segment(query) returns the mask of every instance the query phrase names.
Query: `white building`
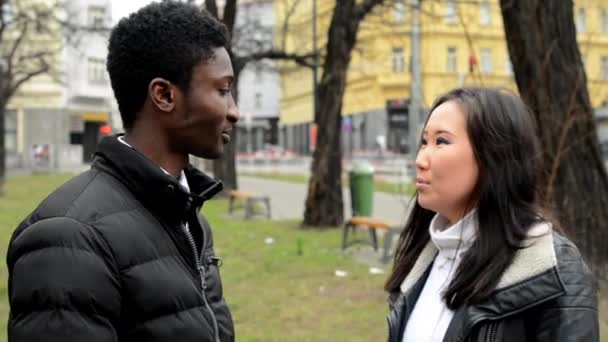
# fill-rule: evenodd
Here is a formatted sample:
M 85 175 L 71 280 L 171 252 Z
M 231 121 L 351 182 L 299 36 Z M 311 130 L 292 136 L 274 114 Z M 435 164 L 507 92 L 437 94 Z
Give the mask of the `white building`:
M 59 11 L 58 16 L 68 18 L 70 25 L 64 28 L 54 23 L 59 29 L 42 43 L 34 36 L 25 41 L 20 48 L 26 51 L 33 49 L 43 51 L 58 51 L 49 61 L 52 65 L 53 74 L 43 74 L 35 77 L 23 84 L 9 102 L 5 119 L 5 135 L 7 162 L 7 168 L 24 168 L 67 169 L 91 160 L 91 156 L 102 134 L 102 127 L 110 122 L 112 94 L 105 67 L 105 61 L 107 53 L 107 30 L 85 30 L 81 28 L 98 28 L 111 26 L 110 9 L 110 0 L 67 0 Z M 67 27 L 81 27 L 76 30 Z
M 280 83 L 275 61 L 266 60 L 249 62 L 239 75 L 238 94 L 238 105 L 241 117 L 238 126 L 239 130 L 238 141 L 240 152 L 253 152 L 263 149 L 267 144 L 278 145 L 278 130 L 280 91 Z M 239 3 L 234 35 L 235 51 L 240 55 L 245 55 L 252 52 L 266 51 L 272 49 L 274 38 L 274 0 L 244 0 Z
M 113 95 L 106 69 L 107 43 L 109 33 L 106 29 L 111 26 L 111 0 L 69 0 L 66 5 L 68 13 L 73 13 L 73 19 L 80 25 L 94 30 L 77 33 L 75 40 L 68 40 L 65 46 L 66 76 L 66 97 L 65 108 L 66 114 L 69 119 L 69 135 L 71 148 L 81 150 L 82 161 L 86 162 L 90 161 L 97 144 L 102 135 L 102 131 L 113 126 L 112 114 Z M 102 129 L 106 125 L 110 126 Z

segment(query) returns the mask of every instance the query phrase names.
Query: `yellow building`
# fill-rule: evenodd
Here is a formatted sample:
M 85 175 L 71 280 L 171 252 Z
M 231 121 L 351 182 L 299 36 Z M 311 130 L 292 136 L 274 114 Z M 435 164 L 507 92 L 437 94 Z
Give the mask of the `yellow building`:
M 345 149 L 374 149 L 378 135 L 386 137 L 389 149 L 404 152 L 407 142 L 400 123 L 387 115 L 387 100 L 408 100 L 410 91 L 410 66 L 411 0 L 396 0 L 392 6 L 379 7 L 365 19 L 361 26 L 349 69 L 343 107 L 345 122 Z M 424 0 L 421 9 L 421 61 L 423 106 L 428 108 L 436 97 L 455 87 L 466 85 L 495 86 L 516 90 L 504 35 L 503 24 L 498 0 L 481 0 L 468 2 L 449 0 Z M 594 108 L 608 101 L 608 3 L 601 0 L 575 0 L 574 12 L 580 49 L 586 66 L 589 91 Z M 282 139 L 284 146 L 308 153 L 307 135 L 313 115 L 311 95 L 312 83 L 311 70 L 283 62 L 280 69 L 281 79 L 281 109 Z M 277 45 L 290 51 L 303 52 L 312 50 L 312 1 L 277 0 L 275 7 L 277 15 Z M 317 1 L 318 47 L 325 47 L 326 34 L 333 8 L 333 1 Z

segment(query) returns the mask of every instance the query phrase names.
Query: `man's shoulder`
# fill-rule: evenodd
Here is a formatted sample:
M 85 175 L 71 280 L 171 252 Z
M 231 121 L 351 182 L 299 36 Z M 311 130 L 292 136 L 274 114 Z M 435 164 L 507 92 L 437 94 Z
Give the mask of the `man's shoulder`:
M 91 169 L 76 176 L 66 182 L 48 195 L 29 216 L 25 218 L 17 229 L 16 234 L 27 227 L 39 222 L 51 219 L 66 218 L 85 225 L 91 225 L 105 216 L 114 214 L 118 212 L 131 210 L 138 205 L 132 193 L 116 179 L 101 170 Z
M 45 240 L 49 243 L 62 240 L 66 242 L 90 237 L 99 238 L 97 225 L 102 221 L 104 228 L 111 228 L 113 222 L 118 222 L 114 215 L 124 212 L 129 212 L 141 206 L 134 196 L 119 180 L 105 172 L 93 168 L 74 177 L 49 194 L 16 228 L 11 239 L 11 245 L 17 240 L 34 242 Z
M 40 217 L 65 216 L 72 217 L 86 222 L 93 218 L 91 215 L 98 216 L 117 211 L 128 209 L 132 204 L 134 196 L 115 178 L 100 170 L 92 169 L 73 178 L 55 190 L 44 200 L 43 200 L 35 211 Z

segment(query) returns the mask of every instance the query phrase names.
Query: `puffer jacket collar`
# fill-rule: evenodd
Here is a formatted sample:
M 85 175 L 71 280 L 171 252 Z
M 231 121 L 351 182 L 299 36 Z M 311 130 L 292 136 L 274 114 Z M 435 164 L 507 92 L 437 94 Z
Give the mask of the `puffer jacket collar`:
M 557 258 L 555 252 L 552 228 L 549 224 L 543 223 L 531 228 L 525 243 L 527 247 L 518 251 L 510 267 L 505 271 L 492 295 L 486 300 L 478 304 L 462 307 L 456 311 L 445 335 L 444 342 L 457 342 L 464 341 L 474 325 L 483 320 L 493 320 L 500 319 L 519 312 L 557 297 L 565 293 L 565 288 L 557 269 Z M 431 241 L 421 253 L 412 270 L 402 283 L 400 292 L 389 295 L 389 302 L 393 308 L 391 315 L 398 317 L 389 317 L 389 321 L 397 319 L 402 321 L 410 315 L 427 278 L 437 250 Z M 395 336 L 401 335 L 402 331 L 393 331 L 388 335 Z M 393 327 L 401 325 L 394 322 Z
M 104 138 L 99 144 L 97 149 L 92 167 L 103 170 L 113 175 L 127 186 L 139 200 L 154 213 L 170 223 L 181 222 L 191 208 L 198 208 L 207 200 L 211 198 L 223 189 L 222 183 L 211 178 L 190 165 L 184 170 L 190 187 L 190 193 L 187 193 L 175 178 L 164 173 L 159 166 L 136 150 L 129 147 L 119 141 L 115 135 Z

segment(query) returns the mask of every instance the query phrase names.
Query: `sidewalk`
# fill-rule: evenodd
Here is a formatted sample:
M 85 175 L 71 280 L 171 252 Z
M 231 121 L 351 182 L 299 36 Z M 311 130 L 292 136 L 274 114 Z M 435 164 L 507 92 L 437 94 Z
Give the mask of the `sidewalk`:
M 303 184 L 291 183 L 251 177 L 239 176 L 239 190 L 256 194 L 269 196 L 271 200 L 272 219 L 302 219 L 304 211 L 304 203 L 306 199 L 307 189 L 307 185 Z M 384 219 L 397 222 L 404 222 L 407 208 L 410 198 L 402 195 L 396 195 L 376 192 L 374 196 L 374 212 L 373 216 Z M 343 191 L 344 207 L 344 217 L 351 216 L 350 194 L 347 189 Z
M 11 168 L 6 170 L 6 176 L 9 177 L 26 175 L 30 175 L 35 172 L 44 173 L 67 173 L 78 174 L 84 172 L 90 168 L 90 164 L 82 163 L 82 164 L 66 166 L 58 169 L 57 168 L 38 170 L 31 168 Z
M 237 159 L 237 167 L 240 172 L 250 172 L 293 174 L 309 173 L 312 158 L 304 156 L 297 157 L 282 159 L 274 159 L 254 158 L 250 159 L 242 158 Z M 376 177 L 390 182 L 405 181 L 410 181 L 411 173 L 411 162 L 404 156 L 394 156 L 390 158 L 357 158 L 353 159 L 343 158 L 343 172 L 347 174 L 353 161 L 365 161 L 373 166 L 375 170 Z
M 271 200 L 272 219 L 289 219 L 302 220 L 308 185 L 250 177 L 239 176 L 239 190 L 269 196 Z M 375 192 L 374 197 L 374 203 L 373 216 L 379 218 L 403 224 L 407 217 L 410 198 L 406 196 Z M 391 262 L 384 264 L 379 261 L 382 255 L 382 243 L 380 238 L 378 251 L 374 251 L 370 245 L 356 244 L 346 249 L 345 253 L 358 261 L 371 266 L 383 268 L 386 273 L 391 266 Z M 345 189 L 343 193 L 344 207 L 344 218 L 351 217 L 350 193 Z M 357 234 L 364 239 L 368 237 L 367 232 L 361 231 Z M 382 232 L 378 235 L 381 239 Z M 396 238 L 393 243 L 397 242 Z

